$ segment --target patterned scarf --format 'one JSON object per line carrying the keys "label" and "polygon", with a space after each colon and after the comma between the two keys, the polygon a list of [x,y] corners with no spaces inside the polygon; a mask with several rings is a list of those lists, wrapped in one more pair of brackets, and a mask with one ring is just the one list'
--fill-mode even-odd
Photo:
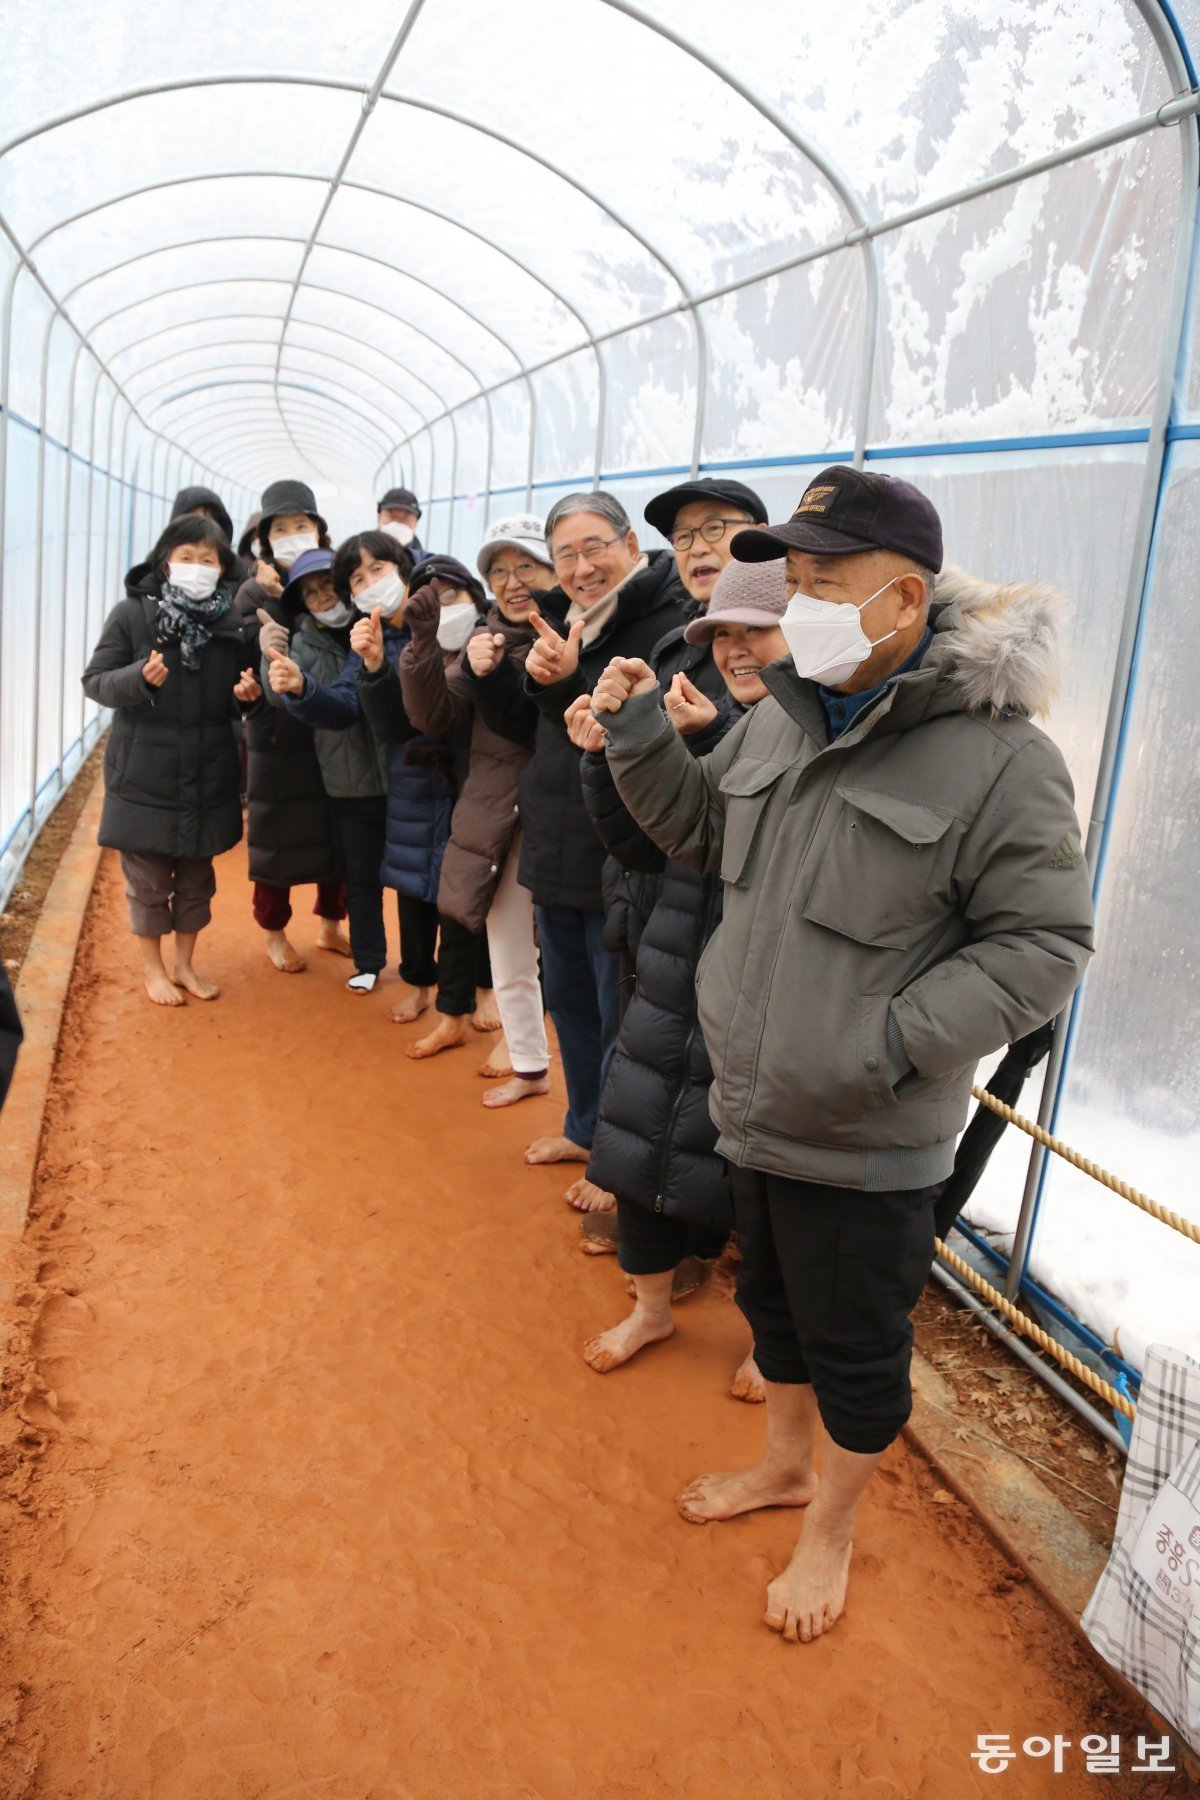
{"label": "patterned scarf", "polygon": [[184,668],[194,671],[199,669],[202,651],[212,635],[212,626],[231,609],[231,596],[227,587],[221,584],[207,600],[196,601],[186,596],[168,580],[164,580],[157,615],[157,635],[162,642],[179,641]]}

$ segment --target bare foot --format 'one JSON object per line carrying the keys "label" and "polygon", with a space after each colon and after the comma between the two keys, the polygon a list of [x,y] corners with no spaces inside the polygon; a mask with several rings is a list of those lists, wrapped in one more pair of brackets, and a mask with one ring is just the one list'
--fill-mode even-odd
{"label": "bare foot", "polygon": [[500,1086],[486,1090],[482,1097],[483,1106],[490,1108],[498,1108],[510,1106],[527,1098],[548,1094],[550,1087],[548,1076],[534,1080],[528,1080],[515,1076]]}
{"label": "bare foot", "polygon": [[440,1015],[438,1024],[424,1037],[407,1046],[406,1053],[409,1058],[420,1060],[432,1057],[446,1050],[463,1045],[467,1040],[467,1021],[463,1018]]}
{"label": "bare foot", "polygon": [[427,988],[417,988],[402,982],[403,992],[402,998],[390,1008],[389,1016],[393,1022],[402,1023],[413,1022],[429,1008],[432,1000],[432,990]]}
{"label": "bare foot", "polygon": [[[615,1254],[618,1249],[618,1222],[615,1210],[610,1212],[598,1211],[584,1214],[580,1222],[580,1249],[582,1253],[592,1255]],[[636,1300],[636,1290],[631,1276],[629,1282],[629,1292]]]}
{"label": "bare foot", "polygon": [[831,1629],[844,1612],[853,1545],[852,1540],[831,1540],[805,1528],[787,1569],[768,1586],[765,1623],[788,1641],[810,1642]]}
{"label": "bare foot", "polygon": [[191,965],[182,964],[176,960],[174,972],[174,979],[177,984],[183,987],[196,998],[206,1001],[216,1000],[220,992],[218,985],[200,976]]}
{"label": "bare foot", "polygon": [[148,973],[144,978],[147,995],[154,1004],[163,1006],[174,1007],[186,1005],[185,996],[167,975],[165,970],[161,973]]}
{"label": "bare foot", "polygon": [[815,1473],[789,1477],[761,1464],[749,1470],[705,1475],[697,1479],[677,1497],[677,1508],[688,1522],[702,1523],[726,1520],[746,1512],[763,1508],[803,1506],[811,1502],[817,1491],[818,1479]]}
{"label": "bare foot", "polygon": [[764,1403],[766,1397],[765,1384],[751,1350],[736,1371],[731,1384],[730,1392],[733,1397],[750,1404]]}
{"label": "bare foot", "polygon": [[317,940],[317,948],[350,958],[353,954],[350,940],[337,921],[323,920],[320,927]]}
{"label": "bare foot", "polygon": [[564,1136],[543,1136],[529,1145],[525,1154],[526,1162],[533,1165],[570,1161],[586,1163],[590,1158],[590,1150],[580,1146]]}
{"label": "bare foot", "polygon": [[618,1325],[588,1341],[583,1350],[584,1360],[597,1372],[608,1372],[627,1362],[640,1350],[649,1344],[667,1339],[673,1334],[674,1327],[669,1319],[659,1322],[646,1318],[635,1308],[634,1313]]}
{"label": "bare foot", "polygon": [[571,1184],[566,1193],[565,1197],[569,1205],[581,1212],[614,1212],[616,1207],[615,1196],[601,1189],[585,1177]]}
{"label": "bare foot", "polygon": [[475,1010],[472,1019],[473,1027],[481,1033],[488,1034],[496,1032],[502,1029],[501,1017],[492,990],[477,989]]}
{"label": "bare foot", "polygon": [[268,955],[274,966],[282,972],[295,973],[304,971],[306,967],[305,959],[299,954],[283,931],[266,933],[266,946]]}
{"label": "bare foot", "polygon": [[493,1080],[504,1080],[514,1074],[505,1037],[501,1035],[493,1045],[485,1061],[477,1071],[482,1078]]}

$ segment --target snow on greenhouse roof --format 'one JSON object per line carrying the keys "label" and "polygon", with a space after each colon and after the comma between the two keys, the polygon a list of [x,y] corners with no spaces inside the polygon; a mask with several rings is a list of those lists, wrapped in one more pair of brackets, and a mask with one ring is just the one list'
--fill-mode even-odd
{"label": "snow on greenhouse roof", "polygon": [[[587,414],[600,415],[595,467],[828,447],[878,437],[1014,429],[1034,410],[1053,423],[1142,418],[1153,379],[1135,344],[1140,315],[1131,300],[1124,348],[1119,315],[1134,286],[1160,307],[1167,262],[1139,228],[1147,208],[1179,208],[1179,174],[1164,133],[1149,133],[1129,152],[1099,149],[1058,182],[1044,174],[878,237],[894,218],[1152,115],[1185,86],[1179,51],[1154,0],[1087,6],[1079,0],[851,0],[797,17],[770,0],[712,1],[413,0],[402,17],[382,0],[355,0],[335,10],[263,0],[252,16],[221,0],[196,28],[194,8],[58,6],[11,0],[4,13],[5,139],[0,148],[0,213],[53,300],[149,427],[246,489],[295,464],[320,489],[369,488],[443,418],[487,439],[486,478],[506,430],[538,428],[559,475],[587,473]],[[1089,297],[1081,271],[1098,256],[1113,258],[1115,339],[1103,372],[1074,353]],[[983,326],[1002,343],[1002,374],[970,350]],[[877,341],[885,380],[870,399]],[[1093,224],[1108,206],[1112,239]],[[1046,243],[1051,217],[1066,247]]]}

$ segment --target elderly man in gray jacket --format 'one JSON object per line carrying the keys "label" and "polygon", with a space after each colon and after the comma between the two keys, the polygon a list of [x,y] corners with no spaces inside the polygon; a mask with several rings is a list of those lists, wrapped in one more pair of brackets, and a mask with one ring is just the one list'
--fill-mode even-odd
{"label": "elderly man in gray jacket", "polygon": [[[838,465],[815,477],[788,524],[740,532],[733,550],[739,561],[787,556],[789,605],[781,625],[792,656],[764,672],[769,694],[707,758],[693,759],[667,721],[651,671],[634,659],[612,661],[592,696],[617,784],[632,813],[665,852],[725,880],[724,919],[698,970],[701,1023],[715,1073],[711,1105],[733,1176],[742,1253],[738,1290],[767,1387],[767,1449],[753,1470],[703,1476],[679,1497],[684,1518],[710,1522],[768,1505],[810,1508],[792,1562],[768,1589],[766,1623],[796,1641],[827,1632],[844,1610],[856,1504],[910,1411],[911,1315],[932,1264],[935,1202],[950,1171],[978,1060],[1058,1014],[1082,976],[1092,945],[1092,905],[1069,777],[1059,750],[1031,721],[1054,693],[1058,597],[1045,587],[997,588],[942,569],[942,525],[930,501],[908,483]],[[813,1459],[818,1419],[826,1431],[819,1482]]]}

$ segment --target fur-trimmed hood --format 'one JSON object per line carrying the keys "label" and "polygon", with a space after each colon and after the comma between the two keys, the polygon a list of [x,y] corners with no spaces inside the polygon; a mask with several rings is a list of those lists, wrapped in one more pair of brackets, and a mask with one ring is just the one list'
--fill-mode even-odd
{"label": "fur-trimmed hood", "polygon": [[929,620],[935,635],[930,657],[967,711],[1045,716],[1060,685],[1060,633],[1071,604],[1060,590],[1041,582],[997,585],[948,565],[937,578]]}

